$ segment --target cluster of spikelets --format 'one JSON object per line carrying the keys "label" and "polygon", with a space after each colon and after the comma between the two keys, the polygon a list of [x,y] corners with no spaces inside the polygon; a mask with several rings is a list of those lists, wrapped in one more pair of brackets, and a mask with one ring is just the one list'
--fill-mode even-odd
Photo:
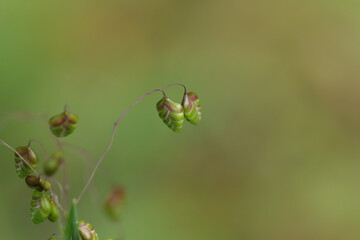
{"label": "cluster of spikelets", "polygon": [[[31,219],[34,224],[39,224],[47,219],[52,222],[58,221],[59,215],[58,205],[55,200],[55,196],[51,190],[51,183],[33,171],[37,169],[39,162],[39,158],[35,151],[30,147],[31,140],[27,146],[20,146],[16,148],[15,159],[15,166],[17,175],[21,178],[25,178],[25,182],[29,188],[34,189],[31,200]],[[69,135],[77,128],[78,116],[66,110],[64,112],[54,116],[49,121],[50,131],[57,137],[61,138]],[[50,177],[56,173],[63,161],[64,156],[62,151],[55,151],[44,163],[44,173],[46,177]],[[79,221],[78,226],[79,234],[82,240],[100,240],[95,230],[92,225],[84,221]],[[57,240],[57,239],[54,233],[48,240]]]}
{"label": "cluster of spikelets", "polygon": [[[32,223],[38,224],[42,222],[47,219],[52,222],[56,222],[58,218],[58,208],[55,202],[53,194],[50,192],[51,184],[45,179],[40,176],[35,176],[32,169],[34,169],[37,167],[39,160],[37,154],[33,150],[30,145],[26,146],[21,146],[16,148],[17,153],[15,153],[15,162],[16,172],[20,178],[25,178],[25,181],[29,188],[34,189],[31,201],[31,210],[30,208]],[[24,159],[27,163],[22,160]]]}
{"label": "cluster of spikelets", "polygon": [[201,107],[200,102],[198,96],[194,93],[185,91],[181,105],[178,103],[165,96],[157,103],[156,107],[160,117],[167,126],[174,131],[178,132],[182,130],[184,123],[184,119],[195,125],[199,124],[201,119]]}
{"label": "cluster of spikelets", "polygon": [[[59,215],[59,208],[56,196],[51,189],[51,184],[35,170],[39,163],[39,157],[31,147],[31,140],[27,146],[20,146],[16,148],[15,159],[15,166],[17,175],[26,181],[27,186],[34,190],[31,201],[31,218],[33,223],[38,224],[47,219],[52,222],[57,222]],[[196,125],[200,123],[201,117],[201,108],[198,96],[194,93],[185,91],[181,105],[167,97],[164,92],[164,97],[156,104],[156,108],[160,117],[167,126],[175,132],[181,131],[183,127],[185,119],[192,124]],[[77,128],[77,124],[79,119],[77,115],[70,112],[66,107],[64,112],[50,118],[49,122],[50,130],[56,137],[61,138],[68,136]],[[118,186],[110,195],[105,204],[105,208],[108,213],[114,220],[118,219],[124,204],[124,190]],[[55,151],[44,163],[44,176],[49,177],[55,174],[64,160],[63,151]],[[84,221],[80,221],[77,226],[81,240],[99,240],[98,235],[92,225]],[[48,240],[57,240],[54,233]]]}
{"label": "cluster of spikelets", "polygon": [[[46,219],[48,219],[52,222],[56,222],[58,218],[58,208],[55,202],[54,196],[51,191],[51,184],[39,174],[37,174],[33,171],[37,168],[39,161],[39,157],[31,147],[31,140],[27,146],[20,146],[16,148],[15,159],[15,167],[17,175],[21,178],[25,178],[25,182],[30,188],[35,190],[33,193],[31,203],[31,218],[34,224],[38,224],[42,222]],[[76,129],[78,118],[75,114],[69,113],[66,109],[63,113],[59,114],[51,118],[49,122],[50,128],[54,135],[58,137],[63,137],[69,135]],[[62,152],[56,152],[44,163],[44,169],[45,175],[50,176],[54,174],[62,163]]]}

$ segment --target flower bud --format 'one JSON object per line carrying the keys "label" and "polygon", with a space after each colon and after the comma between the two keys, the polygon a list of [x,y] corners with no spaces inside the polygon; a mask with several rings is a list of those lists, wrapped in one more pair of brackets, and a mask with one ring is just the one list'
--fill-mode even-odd
{"label": "flower bud", "polygon": [[53,116],[49,121],[50,128],[53,134],[58,137],[65,137],[71,134],[77,127],[78,120],[78,116],[65,110],[63,113]]}
{"label": "flower bud", "polygon": [[51,205],[49,201],[47,196],[42,192],[38,191],[34,191],[33,195],[32,196],[30,213],[31,211],[31,218],[34,224],[38,224],[42,222],[47,219],[51,211]]}
{"label": "flower bud", "polygon": [[92,225],[84,221],[80,221],[79,224],[79,232],[82,240],[99,240],[99,238]]}
{"label": "flower bud", "polygon": [[[16,153],[15,154],[15,166],[17,175],[21,178],[24,178],[32,173],[32,171],[28,164],[33,168],[36,168],[39,161],[38,158],[37,154],[34,152],[30,146],[20,146],[15,149],[21,156],[21,157]],[[21,158],[22,157],[27,163],[24,162]]]}
{"label": "flower bud", "polygon": [[164,97],[157,103],[156,107],[160,117],[167,126],[171,129],[176,132],[180,132],[183,127],[184,121],[184,111],[182,106],[178,103],[166,97]]}
{"label": "flower bud", "polygon": [[58,151],[51,155],[51,156],[44,164],[44,171],[47,176],[51,176],[54,174],[55,174],[59,167],[63,162],[63,153],[64,152]]}
{"label": "flower bud", "polygon": [[182,103],[182,105],[184,109],[185,118],[191,123],[195,125],[199,124],[201,119],[201,107],[200,102],[198,96],[194,93],[192,92],[188,92],[190,93],[185,92]]}
{"label": "flower bud", "polygon": [[47,181],[41,178],[42,177],[32,176],[27,176],[25,179],[26,183],[30,188],[35,189],[39,191],[47,191],[51,188],[51,184]]}
{"label": "flower bud", "polygon": [[122,187],[118,186],[111,191],[111,192],[107,198],[105,204],[105,209],[109,216],[114,220],[119,220],[120,217],[124,207],[125,201],[125,191]]}

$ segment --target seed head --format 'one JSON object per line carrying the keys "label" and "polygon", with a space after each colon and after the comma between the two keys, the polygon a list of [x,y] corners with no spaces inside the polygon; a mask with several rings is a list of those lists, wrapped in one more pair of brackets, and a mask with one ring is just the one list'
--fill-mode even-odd
{"label": "seed head", "polygon": [[57,171],[59,167],[63,162],[63,152],[59,151],[56,151],[56,152],[52,154],[50,158],[46,161],[45,160],[44,167],[44,171],[47,176],[51,176],[54,175]]}
{"label": "seed head", "polygon": [[66,110],[64,112],[54,116],[49,120],[50,129],[55,136],[60,137],[65,137],[69,135],[77,128],[77,124],[79,119],[77,115],[69,112],[70,111]]}
{"label": "seed head", "polygon": [[32,222],[35,224],[38,224],[46,220],[51,212],[51,205],[48,198],[45,194],[44,192],[36,191],[33,192],[31,203],[31,210],[30,208]]}
{"label": "seed head", "polygon": [[[32,169],[28,166],[29,163],[31,167],[35,169],[36,168],[39,161],[39,160],[37,155],[30,146],[20,146],[15,149],[21,156],[21,157],[16,153],[15,154],[15,166],[17,175],[21,178],[24,178],[32,173]],[[26,160],[28,164],[27,164],[20,158],[22,157],[25,161]]]}
{"label": "seed head", "polygon": [[79,224],[79,232],[82,240],[99,240],[99,238],[92,225],[84,221],[80,221]]}
{"label": "seed head", "polygon": [[200,102],[198,97],[195,93],[191,92],[187,93],[188,92],[185,92],[182,103],[182,105],[184,109],[185,118],[191,123],[195,125],[199,124],[201,119],[201,107]]}
{"label": "seed head", "polygon": [[160,117],[167,126],[171,129],[176,132],[180,132],[182,130],[184,122],[184,111],[182,105],[166,97],[164,97],[157,103],[156,107]]}
{"label": "seed head", "polygon": [[30,175],[25,178],[25,181],[28,186],[33,189],[35,189],[39,191],[47,191],[51,188],[51,184],[47,181],[41,177],[33,176]]}

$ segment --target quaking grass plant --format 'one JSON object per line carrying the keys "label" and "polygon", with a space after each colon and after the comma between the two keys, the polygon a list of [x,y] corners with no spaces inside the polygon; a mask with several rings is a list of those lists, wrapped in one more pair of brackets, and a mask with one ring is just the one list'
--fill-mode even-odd
{"label": "quaking grass plant", "polygon": [[[33,139],[29,141],[27,145],[14,148],[1,139],[0,142],[5,146],[14,152],[15,167],[15,171],[19,178],[24,179],[26,184],[29,188],[33,189],[33,193],[30,199],[30,211],[31,221],[35,224],[39,224],[45,221],[57,222],[59,227],[59,232],[51,235],[49,240],[99,240],[99,237],[94,228],[91,224],[78,219],[77,206],[88,188],[99,166],[111,148],[119,122],[136,104],[146,96],[158,92],[162,92],[163,96],[156,104],[156,109],[160,117],[167,126],[175,132],[180,132],[184,125],[185,119],[192,124],[197,125],[201,119],[201,108],[198,96],[192,92],[188,92],[185,86],[178,83],[174,83],[159,89],[148,92],[139,97],[131,106],[122,113],[115,123],[108,146],[98,160],[85,185],[77,198],[72,199],[70,208],[62,207],[68,205],[66,196],[68,187],[65,176],[62,183],[54,177],[60,168],[66,169],[66,163],[64,155],[64,148],[67,144],[62,140],[73,133],[76,129],[78,125],[79,119],[77,115],[71,112],[66,105],[64,112],[50,118],[49,125],[52,134],[56,137],[57,149],[50,157],[47,156],[46,151],[41,143]],[[120,187],[116,187],[105,202],[105,208],[107,212],[113,219],[117,219],[124,203],[124,190]],[[184,95],[181,103],[172,100],[166,96],[164,89],[178,85],[184,87]],[[38,155],[31,146],[35,143],[39,145],[44,154],[46,160],[43,164],[43,173],[39,173],[38,166],[40,162]],[[58,187],[60,192],[55,191],[53,186],[54,182]],[[61,203],[59,200],[59,193],[61,197]]]}

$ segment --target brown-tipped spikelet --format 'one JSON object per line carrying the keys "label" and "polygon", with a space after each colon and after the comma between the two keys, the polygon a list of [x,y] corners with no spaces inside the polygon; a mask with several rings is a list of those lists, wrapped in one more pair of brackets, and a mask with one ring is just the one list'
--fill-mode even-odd
{"label": "brown-tipped spikelet", "polygon": [[41,177],[35,176],[27,176],[25,179],[26,184],[30,187],[30,188],[35,189],[39,191],[47,191],[51,188],[51,184],[47,181]]}

